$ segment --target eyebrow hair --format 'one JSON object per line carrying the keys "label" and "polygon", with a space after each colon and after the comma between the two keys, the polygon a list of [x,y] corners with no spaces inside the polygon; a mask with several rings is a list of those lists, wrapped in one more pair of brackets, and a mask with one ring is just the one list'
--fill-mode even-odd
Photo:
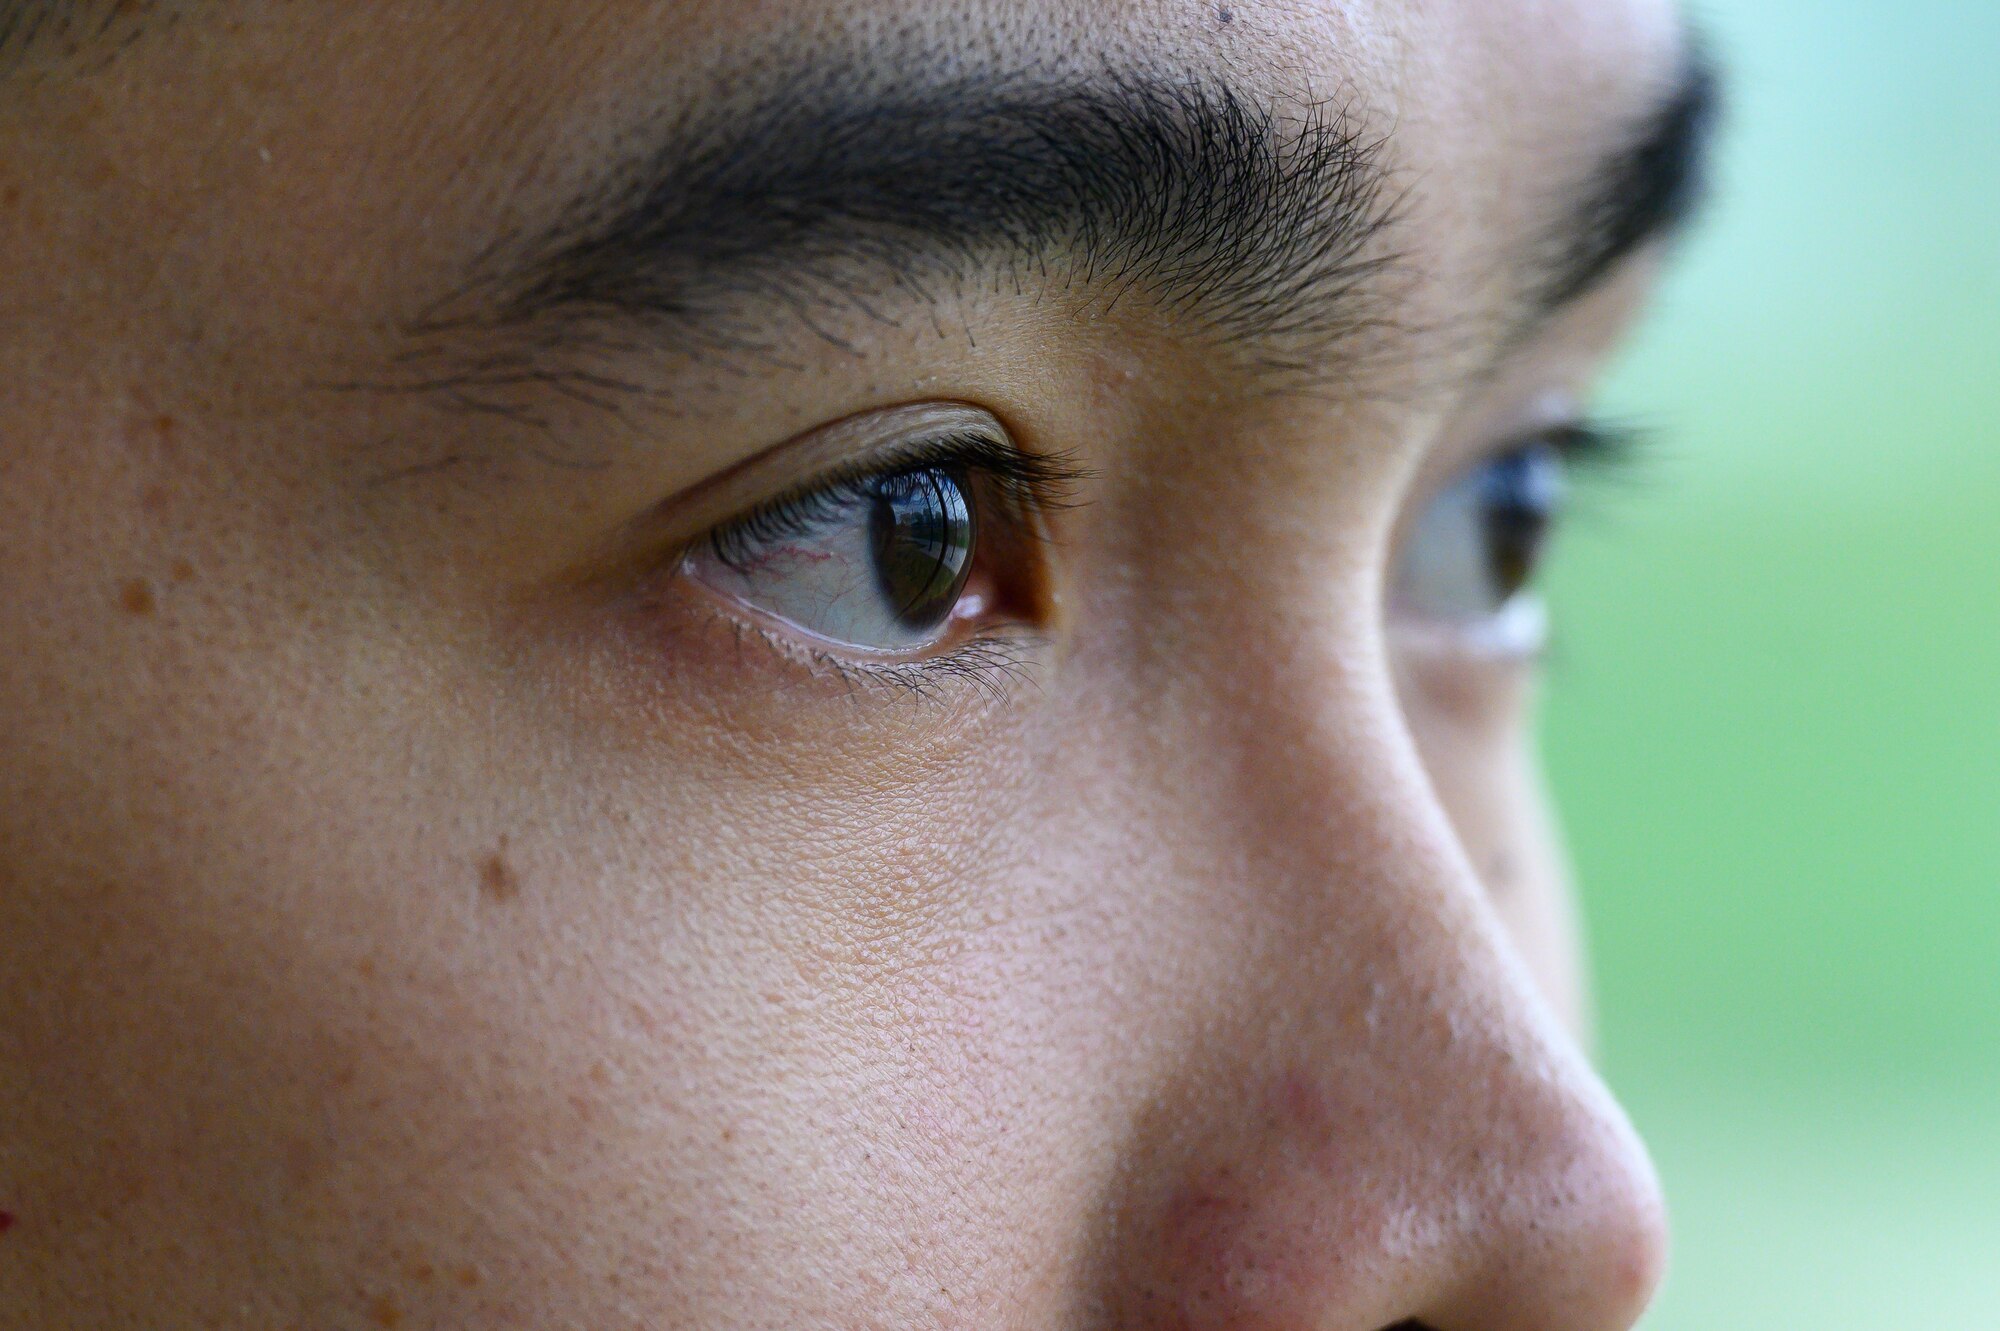
{"label": "eyebrow hair", "polygon": [[174,23],[179,18],[183,0],[0,0],[0,79],[27,67],[42,65],[89,74],[103,70],[141,39]]}
{"label": "eyebrow hair", "polygon": [[[1270,376],[1325,377],[1332,349],[1365,331],[1396,328],[1390,278],[1403,259],[1375,241],[1399,216],[1383,137],[1367,137],[1349,108],[1324,101],[1279,111],[1214,76],[987,74],[886,90],[859,65],[797,67],[749,108],[689,111],[654,133],[659,147],[632,157],[580,193],[540,229],[491,243],[465,280],[406,326],[422,342],[403,358],[405,391],[432,391],[459,408],[547,424],[516,390],[537,389],[599,407],[644,388],[610,368],[642,342],[744,373],[784,366],[774,311],[839,347],[854,315],[900,324],[885,291],[938,311],[951,287],[998,278],[1084,294],[1084,312],[1108,313],[1133,291]],[[1704,44],[1691,38],[1672,89],[1602,158],[1529,257],[1525,315],[1501,341],[1509,346],[1596,285],[1636,249],[1682,225],[1699,199],[1718,83]],[[530,335],[465,355],[423,337],[468,328]]]}
{"label": "eyebrow hair", "polygon": [[1379,141],[1365,139],[1345,110],[1318,103],[1281,115],[1220,81],[1110,74],[1064,79],[976,76],[920,88],[866,94],[864,76],[838,69],[785,86],[748,111],[672,128],[665,148],[569,206],[545,234],[489,252],[473,280],[441,308],[475,293],[496,322],[635,320],[695,353],[768,352],[770,307],[787,310],[820,335],[840,343],[835,324],[852,310],[876,316],[885,283],[921,299],[1011,262],[1017,275],[1102,293],[1100,311],[1135,290],[1232,344],[1254,344],[1280,364],[1317,364],[1326,346],[1368,324],[1375,313],[1363,293],[1388,258],[1369,253],[1369,241],[1387,224]]}
{"label": "eyebrow hair", "polygon": [[1530,299],[1536,321],[1575,301],[1602,281],[1614,267],[1644,245],[1683,228],[1705,195],[1707,158],[1720,108],[1719,75],[1707,45],[1691,36],[1674,87],[1595,168],[1580,195],[1550,236],[1552,257]]}

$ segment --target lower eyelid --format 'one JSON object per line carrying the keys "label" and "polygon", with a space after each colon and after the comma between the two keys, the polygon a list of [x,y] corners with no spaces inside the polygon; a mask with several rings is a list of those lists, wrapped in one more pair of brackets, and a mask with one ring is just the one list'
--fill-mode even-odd
{"label": "lower eyelid", "polygon": [[[948,703],[964,690],[985,703],[1009,701],[1020,687],[1031,683],[1045,658],[1047,635],[1026,625],[972,633],[948,648],[907,656],[844,652],[773,624],[761,623],[744,608],[727,603],[718,593],[679,580],[683,585],[648,601],[651,614],[684,617],[681,650],[673,655],[682,660],[689,653],[727,652],[732,670],[712,687],[738,684],[767,690],[773,681],[757,679],[752,658],[760,658],[794,683],[829,685],[841,699],[855,700],[865,695]],[[718,637],[728,634],[726,648]]]}
{"label": "lower eyelid", "polygon": [[1399,650],[1427,656],[1446,656],[1499,663],[1533,663],[1541,658],[1548,646],[1548,613],[1544,601],[1530,590],[1516,594],[1494,612],[1474,620],[1447,622],[1389,611],[1388,633]]}

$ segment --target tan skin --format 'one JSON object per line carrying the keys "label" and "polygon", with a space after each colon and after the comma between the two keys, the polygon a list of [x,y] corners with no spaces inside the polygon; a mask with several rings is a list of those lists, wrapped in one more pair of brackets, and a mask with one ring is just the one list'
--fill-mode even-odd
{"label": "tan skin", "polygon": [[[1588,1061],[1567,890],[1524,746],[1532,653],[1490,653],[1389,609],[1397,553],[1429,497],[1561,403],[1580,401],[1647,285],[1645,252],[1526,337],[1507,332],[1543,205],[1673,78],[1678,23],[1653,0],[1233,0],[1228,17],[1185,1],[548,4],[197,11],[99,67],[16,79],[0,110],[0,1078],[0,1308],[31,1327],[1180,1327],[1603,1331],[1635,1320],[1663,1269],[1663,1207],[1646,1155]],[[328,388],[393,381],[404,328],[503,223],[540,217],[645,114],[746,87],[772,34],[861,48],[912,34],[972,65],[1004,55],[1224,69],[1278,106],[1338,89],[1387,134],[1401,197],[1392,320],[1280,384],[1149,302],[992,281],[890,319],[845,313],[837,341],[773,321],[784,365],[746,376],[667,349],[626,348],[619,374],[649,387],[610,411],[549,395],[538,423],[449,408],[425,392]],[[812,478],[816,432],[930,402],[981,411],[1025,450],[1068,454],[1091,473],[1007,575],[1038,586],[1026,683],[921,698],[840,678],[769,617],[690,580],[671,556],[736,511]]]}

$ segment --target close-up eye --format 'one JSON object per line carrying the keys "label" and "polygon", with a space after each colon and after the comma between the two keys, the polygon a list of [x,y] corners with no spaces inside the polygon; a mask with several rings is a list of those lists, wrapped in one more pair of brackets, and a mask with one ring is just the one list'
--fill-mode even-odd
{"label": "close-up eye", "polygon": [[944,652],[966,640],[1035,624],[1042,601],[1039,543],[1043,514],[1064,479],[1061,467],[980,431],[959,431],[906,444],[793,490],[709,531],[689,548],[681,563],[684,575],[767,626],[798,637],[809,647],[866,662],[871,658],[920,658]]}
{"label": "close-up eye", "polygon": [[1615,436],[1599,427],[1575,424],[1547,431],[1471,466],[1433,495],[1410,526],[1397,559],[1388,603],[1399,623],[1451,632],[1507,654],[1530,654],[1541,646],[1544,616],[1531,586],[1565,506],[1571,462],[1609,449]]}

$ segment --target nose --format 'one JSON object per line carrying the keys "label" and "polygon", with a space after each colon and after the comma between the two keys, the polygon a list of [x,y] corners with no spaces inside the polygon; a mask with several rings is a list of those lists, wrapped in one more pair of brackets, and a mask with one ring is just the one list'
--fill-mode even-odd
{"label": "nose", "polygon": [[[1260,704],[1235,712],[1246,733],[1207,737],[1236,748],[1238,772],[1204,798],[1227,801],[1236,844],[1205,859],[1221,881],[1198,885],[1236,904],[1204,925],[1216,956],[1191,1025],[1201,1033],[1158,1087],[1146,1120],[1133,1129],[1123,1192],[1115,1203],[1116,1326],[1351,1331],[1619,1331],[1637,1320],[1663,1271],[1665,1214],[1653,1169],[1627,1119],[1544,1001],[1495,919],[1400,728],[1279,719]],[[1283,754],[1260,751],[1261,735],[1283,736]]]}

